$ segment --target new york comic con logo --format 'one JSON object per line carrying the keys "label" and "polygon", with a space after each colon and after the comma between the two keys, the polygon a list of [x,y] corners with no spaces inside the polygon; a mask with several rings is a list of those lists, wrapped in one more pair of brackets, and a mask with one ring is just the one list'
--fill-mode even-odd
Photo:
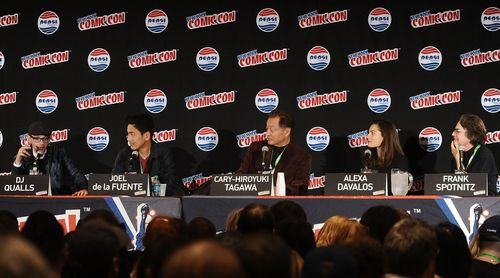
{"label": "new york comic con logo", "polygon": [[39,17],[37,22],[39,31],[46,35],[50,35],[56,32],[58,29],[60,25],[60,20],[58,16],[55,12],[51,11],[44,11]]}
{"label": "new york comic con logo", "polygon": [[257,130],[253,130],[237,135],[236,137],[237,143],[240,148],[244,148],[250,146],[250,144],[254,142],[258,142],[266,140],[266,133],[257,133]]}
{"label": "new york comic con logo", "polygon": [[319,13],[318,10],[315,10],[310,12],[303,15],[298,16],[298,23],[300,28],[306,28],[334,23],[343,22],[348,20],[348,10],[334,11],[323,13]]}
{"label": "new york comic con logo", "polygon": [[[50,137],[50,143],[60,142],[65,141],[67,141],[69,137],[69,133],[70,129],[62,129],[60,130],[55,130],[51,132]],[[19,136],[20,143],[23,147],[24,146],[28,145],[28,134],[26,133]]]}
{"label": "new york comic con logo", "polygon": [[421,148],[427,152],[433,152],[437,150],[438,150],[442,143],[442,136],[439,130],[433,127],[425,127],[419,134],[419,144]]}
{"label": "new york comic con logo", "polygon": [[481,98],[481,102],[483,109],[490,113],[496,113],[500,111],[500,90],[496,88],[489,88],[483,93]]}
{"label": "new york comic con logo", "polygon": [[177,49],[167,50],[153,53],[148,53],[148,50],[144,51],[131,55],[127,56],[129,67],[132,68],[136,68],[149,66],[159,64],[175,61],[177,60]]}
{"label": "new york comic con logo", "polygon": [[348,55],[348,61],[350,66],[353,67],[365,66],[368,65],[391,61],[398,60],[399,56],[399,48],[394,48],[392,49],[388,49],[379,51],[371,52],[367,49],[353,53]]}
{"label": "new york comic con logo", "polygon": [[17,13],[13,13],[15,14],[4,15],[0,16],[0,27],[5,27],[10,26],[17,25],[19,21],[19,14]]}
{"label": "new york comic con logo", "polygon": [[102,48],[95,48],[89,53],[88,58],[88,64],[91,69],[96,72],[101,72],[105,70],[109,67],[111,60],[110,53],[109,55],[108,51]]}
{"label": "new york comic con logo", "polygon": [[21,62],[23,69],[30,69],[40,67],[67,62],[69,61],[69,56],[70,50],[66,50],[64,51],[56,52],[45,54],[40,54],[40,52],[33,53],[25,56],[21,57]]}
{"label": "new york comic con logo", "polygon": [[487,131],[486,138],[486,144],[489,144],[500,143],[500,130],[496,130],[498,131],[488,132]]}
{"label": "new york comic con logo", "polygon": [[260,30],[264,32],[271,32],[277,29],[278,26],[280,22],[280,18],[279,15],[274,9],[270,8],[263,8],[257,15],[256,20],[256,24],[259,29]]}
{"label": "new york comic con logo", "polygon": [[5,63],[5,58],[2,52],[0,52],[0,69],[2,69]]}
{"label": "new york comic con logo", "polygon": [[162,90],[158,89],[153,89],[146,93],[146,94],[144,98],[144,105],[147,110],[152,113],[156,114],[162,112],[165,108],[167,104],[167,98],[165,94]]}
{"label": "new york comic con logo", "polygon": [[111,26],[126,23],[126,12],[120,12],[118,13],[114,13],[106,15],[99,16],[98,17],[96,13],[79,18],[77,20],[78,27],[80,31],[90,30],[108,26]]}
{"label": "new york comic con logo", "polygon": [[186,109],[191,110],[202,108],[230,103],[233,103],[235,100],[236,91],[232,91],[224,92],[207,95],[203,92],[193,95],[185,97]]}
{"label": "new york comic con logo", "polygon": [[318,95],[317,91],[316,91],[303,95],[297,97],[297,104],[300,109],[306,109],[329,105],[348,102],[347,101],[348,90],[344,90],[337,92],[332,92]]}
{"label": "new york comic con logo", "polygon": [[260,53],[256,50],[254,50],[241,54],[237,56],[238,64],[241,68],[276,62],[287,60],[287,48],[273,50]]}
{"label": "new york comic con logo", "polygon": [[409,99],[410,103],[410,107],[414,110],[433,107],[438,106],[449,104],[457,103],[461,101],[461,93],[460,89],[455,91],[446,92],[433,95],[429,91],[418,95],[412,96]]}
{"label": "new york comic con logo", "polygon": [[367,139],[368,134],[368,130],[362,130],[364,131],[357,132],[353,134],[347,136],[348,143],[351,148],[357,148],[365,146],[367,146],[368,142],[368,137]]}
{"label": "new york comic con logo", "polygon": [[309,190],[324,188],[325,176],[323,175],[324,176],[315,177],[315,173],[311,173],[309,178],[308,189]]}
{"label": "new york comic con logo", "polygon": [[51,90],[45,89],[47,90],[42,90],[37,96],[35,101],[37,109],[41,112],[45,114],[49,114],[55,111],[58,105],[58,98],[56,94]]}
{"label": "new york comic con logo", "polygon": [[94,127],[88,132],[87,137],[87,143],[90,149],[94,151],[101,151],[105,149],[108,146],[109,142],[109,135],[107,131],[104,128],[100,127]]}
{"label": "new york comic con logo", "polygon": [[376,89],[375,89],[370,92],[367,98],[367,102],[368,106],[373,112],[378,113],[382,113],[386,112],[389,108],[391,104],[391,97],[389,93],[384,89],[380,88]]}
{"label": "new york comic con logo", "polygon": [[482,12],[481,18],[481,22],[484,28],[489,31],[496,31],[500,29],[500,8],[494,7],[490,7],[486,9]]}
{"label": "new york comic con logo", "polygon": [[324,69],[329,65],[330,61],[330,55],[329,51],[325,48],[321,46],[314,46],[314,47],[310,49],[307,55],[307,62],[310,67],[315,70],[319,71]]}
{"label": "new york comic con logo", "polygon": [[197,52],[196,61],[197,65],[201,70],[206,71],[212,71],[218,66],[220,59],[219,53],[213,48],[211,47],[205,47],[201,49]]}
{"label": "new york comic con logo", "polygon": [[431,13],[430,10],[424,11],[410,16],[410,23],[413,28],[418,28],[436,25],[446,23],[458,21],[461,19],[460,12],[459,8],[454,10],[450,10],[436,13]]}
{"label": "new york comic con logo", "polygon": [[154,9],[148,13],[145,19],[145,24],[147,29],[151,32],[156,34],[162,32],[167,28],[168,24],[168,17],[166,13],[162,10],[158,9]]}
{"label": "new york comic con logo", "polygon": [[204,127],[200,129],[196,132],[195,138],[195,142],[196,144],[199,149],[206,152],[211,151],[216,148],[219,138],[217,133],[213,128],[209,127]]}
{"label": "new york comic con logo", "polygon": [[125,102],[125,91],[120,91],[99,95],[94,92],[75,98],[76,106],[79,111],[84,110],[96,108],[116,104]]}
{"label": "new york comic con logo", "polygon": [[267,113],[269,113],[276,109],[279,103],[279,98],[277,94],[274,90],[267,88],[260,90],[256,95],[255,100],[255,104],[257,108],[260,112]]}
{"label": "new york comic con logo", "polygon": [[392,19],[391,15],[388,10],[382,7],[379,7],[374,9],[369,13],[368,18],[368,23],[371,29],[377,32],[382,32],[386,30],[390,27]]}
{"label": "new york comic con logo", "polygon": [[155,143],[162,143],[166,142],[175,141],[176,139],[176,137],[177,129],[171,129],[169,130],[164,130],[156,132],[153,133],[153,138],[152,138]]}
{"label": "new york comic con logo", "polygon": [[480,48],[475,50],[471,51],[460,55],[460,57],[461,63],[463,67],[467,67],[485,64],[500,61],[500,49],[493,50],[491,51],[481,52]]}
{"label": "new york comic con logo", "polygon": [[190,30],[195,29],[207,27],[223,24],[234,22],[236,21],[236,9],[231,11],[222,12],[214,14],[208,15],[207,16],[206,12],[199,13],[195,15],[186,18],[187,26]]}
{"label": "new york comic con logo", "polygon": [[438,68],[440,65],[442,61],[442,55],[438,48],[437,48],[433,46],[427,46],[422,49],[419,54],[418,59],[420,66],[424,69],[428,71],[432,71]]}
{"label": "new york comic con logo", "polygon": [[17,96],[18,92],[12,92],[8,93],[4,93],[0,94],[0,106],[2,105],[6,105],[16,103],[17,99]]}
{"label": "new york comic con logo", "polygon": [[212,177],[204,177],[202,172],[188,177],[183,178],[182,181],[183,185],[188,188],[194,188],[198,187],[202,184],[212,179],[210,178]]}
{"label": "new york comic con logo", "polygon": [[325,128],[317,126],[318,127],[314,127],[309,130],[306,136],[306,140],[308,147],[314,151],[322,151],[328,147],[330,140],[330,136],[328,132]]}

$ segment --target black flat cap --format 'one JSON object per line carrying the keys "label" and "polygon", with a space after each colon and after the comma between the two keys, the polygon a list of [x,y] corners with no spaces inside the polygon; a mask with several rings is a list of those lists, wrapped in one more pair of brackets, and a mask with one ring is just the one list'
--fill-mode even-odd
{"label": "black flat cap", "polygon": [[51,132],[51,130],[41,121],[37,121],[29,125],[28,132],[28,134],[31,135],[44,135],[48,137],[50,136]]}

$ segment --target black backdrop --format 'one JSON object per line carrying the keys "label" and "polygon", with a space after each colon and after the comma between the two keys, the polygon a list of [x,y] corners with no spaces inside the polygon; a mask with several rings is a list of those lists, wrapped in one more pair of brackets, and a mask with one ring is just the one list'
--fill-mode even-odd
{"label": "black backdrop", "polygon": [[[68,130],[68,139],[53,144],[63,144],[84,173],[110,172],[117,151],[126,145],[123,119],[127,114],[148,113],[154,118],[157,131],[175,130],[175,140],[164,142],[173,149],[179,179],[193,177],[203,178],[215,173],[228,172],[236,169],[246,149],[238,146],[236,136],[251,131],[264,132],[266,113],[260,112],[255,105],[256,94],[265,87],[274,90],[279,98],[278,108],[292,112],[296,119],[295,141],[307,148],[313,156],[313,173],[317,179],[327,172],[359,172],[359,145],[351,147],[346,137],[367,130],[369,122],[378,118],[386,118],[395,122],[400,131],[400,137],[410,163],[410,170],[418,179],[423,173],[449,172],[451,163],[449,149],[451,134],[460,113],[474,113],[483,118],[492,137],[489,146],[500,164],[499,114],[487,112],[482,104],[482,94],[490,88],[500,89],[498,57],[487,63],[464,67],[459,56],[480,48],[481,53],[498,53],[500,48],[500,31],[490,31],[482,25],[483,11],[492,6],[488,28],[493,30],[500,22],[499,1],[371,1],[367,3],[346,1],[216,1],[150,1],[8,1],[0,5],[0,17],[4,16],[0,30],[0,93],[4,98],[0,103],[0,171],[8,172],[14,155],[20,145],[20,135],[25,134],[30,122],[40,119],[50,123],[54,130]],[[296,98],[316,91],[318,95],[347,91],[346,102],[299,110]],[[396,60],[354,67],[349,66],[349,55],[366,49],[370,53],[397,48],[398,55]],[[235,91],[234,102],[190,110],[186,108],[185,98],[203,92],[207,95]],[[238,64],[237,56],[255,50],[259,53],[287,49],[286,60],[241,68]],[[458,102],[413,110],[409,98],[427,92],[433,95],[459,91],[460,97]],[[151,53],[176,50],[176,60],[138,68],[131,68],[126,57],[145,51]],[[235,11],[236,21],[197,29],[188,29],[186,18],[204,12],[209,15]],[[77,110],[75,99],[94,92],[97,96],[125,91],[123,102],[84,110]],[[69,61],[24,70],[21,58],[37,52],[43,55],[67,50],[69,54]],[[78,19],[94,14],[103,16],[125,12],[125,23],[82,31],[78,29]],[[435,14],[457,10],[460,14],[456,21],[415,28],[410,25],[410,17],[426,11]],[[316,11],[321,14],[347,10],[347,20],[305,28],[299,26],[298,17]],[[391,95],[390,107],[384,113],[374,113],[367,104],[368,95],[376,88],[383,88]],[[437,69],[428,72],[419,63],[419,53],[425,46],[434,46],[441,52],[442,62]],[[161,113],[150,113],[143,104],[146,92],[157,88],[165,93],[168,103]],[[203,127],[211,127],[218,133],[218,145],[211,151],[202,151],[195,143],[196,132]],[[261,31],[256,24],[257,14],[264,8],[273,8],[279,15],[279,26],[272,32]],[[200,70],[196,62],[197,52],[204,47],[212,47],[219,53],[218,66],[211,71]],[[308,147],[306,140],[308,131],[314,127],[323,127],[329,134],[329,143],[323,151],[315,151]],[[385,8],[391,15],[390,26],[383,32],[374,31],[368,23],[369,13],[377,7]],[[145,18],[153,9],[160,9],[168,15],[168,24],[164,32],[154,33],[146,29]],[[308,64],[308,53],[315,45],[328,49],[330,62],[324,70],[313,70]],[[101,72],[92,71],[87,61],[90,52],[97,48],[106,49],[111,58],[108,68]],[[87,133],[96,126],[107,130],[109,142],[102,151],[94,151],[87,145]],[[41,113],[35,104],[38,94],[47,88],[57,95],[58,107],[51,113]],[[58,17],[59,27],[55,33],[48,35],[41,33],[37,24],[39,16],[46,11],[54,11]],[[432,142],[442,142],[437,151],[426,151],[419,145],[419,135],[425,127],[435,127],[443,136],[427,138]],[[326,145],[324,134],[318,135],[316,148]],[[15,93],[15,103],[6,103],[5,96]],[[12,18],[17,15],[18,24],[8,25]],[[421,182],[416,184],[414,191],[421,189]],[[499,92],[493,102],[499,104]]]}

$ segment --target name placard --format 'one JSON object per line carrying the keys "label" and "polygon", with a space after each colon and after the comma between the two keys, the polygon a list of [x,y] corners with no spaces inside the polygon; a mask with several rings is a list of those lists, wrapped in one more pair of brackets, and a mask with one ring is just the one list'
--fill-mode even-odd
{"label": "name placard", "polygon": [[149,178],[148,174],[90,174],[89,176],[88,189],[89,195],[99,195],[122,196],[147,196],[149,182]]}
{"label": "name placard", "polygon": [[9,175],[5,176],[0,176],[0,195],[22,195],[41,196],[45,196],[49,195],[50,191],[50,180],[48,175]]}
{"label": "name placard", "polygon": [[215,196],[269,196],[271,193],[272,179],[272,175],[252,174],[239,174],[235,175],[212,175],[212,182],[210,186],[210,195]]}
{"label": "name placard", "polygon": [[325,176],[325,184],[324,195],[331,196],[383,196],[387,195],[387,174],[383,173],[372,173],[368,174],[350,173],[327,173]]}
{"label": "name placard", "polygon": [[486,173],[471,173],[467,174],[424,174],[424,191],[426,195],[454,195],[463,197],[482,196],[487,196],[488,190],[488,178]]}

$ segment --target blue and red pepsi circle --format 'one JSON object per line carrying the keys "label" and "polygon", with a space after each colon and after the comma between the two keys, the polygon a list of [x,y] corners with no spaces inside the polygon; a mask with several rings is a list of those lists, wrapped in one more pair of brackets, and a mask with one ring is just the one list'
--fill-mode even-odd
{"label": "blue and red pepsi circle", "polygon": [[147,110],[152,113],[156,114],[162,112],[165,108],[167,104],[167,98],[165,94],[162,90],[157,89],[153,89],[146,93],[146,94],[144,98],[144,105]]}
{"label": "blue and red pepsi circle", "polygon": [[216,148],[217,144],[218,144],[219,138],[218,134],[213,128],[209,127],[204,127],[197,131],[197,132],[195,136],[195,142],[198,148],[203,151],[207,151],[205,152],[211,151]]}
{"label": "blue and red pepsi circle", "polygon": [[427,152],[433,152],[437,150],[438,150],[442,143],[442,136],[439,130],[433,127],[425,127],[419,134],[419,144],[421,148]]}
{"label": "blue and red pepsi circle", "polygon": [[55,12],[51,11],[44,11],[39,17],[37,22],[39,31],[46,35],[50,35],[56,32],[58,29],[60,25],[60,20],[58,16]]}
{"label": "blue and red pepsi circle", "polygon": [[276,30],[279,25],[280,19],[279,15],[274,9],[270,8],[264,8],[257,14],[256,21],[257,26],[261,31],[266,32],[271,32],[275,30]]}
{"label": "blue and red pepsi circle", "polygon": [[496,31],[500,30],[500,8],[496,7],[490,7],[486,9],[482,12],[481,18],[481,22],[484,28],[489,31]]}
{"label": "blue and red pepsi circle", "polygon": [[318,127],[314,127],[309,130],[306,136],[306,142],[310,149],[314,151],[321,151],[325,150],[328,146],[330,141],[330,136],[328,132],[325,128],[317,126]]}
{"label": "blue and red pepsi circle", "polygon": [[383,113],[387,111],[390,107],[391,103],[391,96],[385,89],[379,88],[376,89],[372,90],[368,96],[367,101],[368,106],[373,112],[378,113]]}
{"label": "blue and red pepsi circle", "polygon": [[420,66],[424,69],[428,71],[433,71],[438,68],[441,64],[442,60],[442,55],[439,49],[433,46],[427,46],[422,49],[419,54],[418,59]]}
{"label": "blue and red pepsi circle", "polygon": [[307,55],[307,62],[310,67],[315,70],[319,71],[324,69],[329,65],[330,61],[330,54],[328,50],[322,46],[313,46],[315,47],[311,48]]}
{"label": "blue and red pepsi circle", "polygon": [[496,113],[500,111],[500,90],[496,88],[489,88],[483,93],[481,98],[481,102],[483,109],[490,113]]}
{"label": "blue and red pepsi circle", "polygon": [[145,24],[147,29],[151,32],[156,34],[162,32],[167,28],[168,24],[168,17],[166,13],[162,10],[158,9],[154,9],[148,13],[145,19]]}
{"label": "blue and red pepsi circle", "polygon": [[213,48],[211,47],[205,47],[201,49],[200,49],[198,53],[197,52],[196,61],[198,67],[204,71],[211,71],[215,69],[218,66],[220,59],[219,53]]}
{"label": "blue and red pepsi circle", "polygon": [[105,70],[109,67],[111,59],[110,55],[107,50],[106,50],[102,48],[96,48],[89,53],[88,58],[88,64],[91,69],[96,72],[101,72]]}
{"label": "blue and red pepsi circle", "polygon": [[49,114],[55,111],[58,105],[58,98],[56,94],[51,90],[43,90],[37,95],[35,103],[38,110],[43,113],[45,114]]}
{"label": "blue and red pepsi circle", "polygon": [[267,113],[269,113],[276,109],[279,103],[279,99],[277,94],[274,90],[267,88],[260,90],[257,94],[255,98],[255,104],[257,108],[260,112]]}
{"label": "blue and red pepsi circle", "polygon": [[377,32],[382,32],[386,30],[390,27],[392,20],[392,19],[391,15],[387,9],[380,7],[373,9],[369,14],[368,19],[368,23],[371,29]]}
{"label": "blue and red pepsi circle", "polygon": [[0,148],[2,146],[3,142],[3,135],[1,131],[0,132]]}
{"label": "blue and red pepsi circle", "polygon": [[5,58],[2,52],[0,50],[0,69],[2,69],[4,65],[5,61]]}
{"label": "blue and red pepsi circle", "polygon": [[109,135],[107,131],[103,128],[101,127],[94,127],[88,132],[87,137],[87,143],[90,149],[94,151],[101,151],[105,149],[108,146],[109,142]]}

